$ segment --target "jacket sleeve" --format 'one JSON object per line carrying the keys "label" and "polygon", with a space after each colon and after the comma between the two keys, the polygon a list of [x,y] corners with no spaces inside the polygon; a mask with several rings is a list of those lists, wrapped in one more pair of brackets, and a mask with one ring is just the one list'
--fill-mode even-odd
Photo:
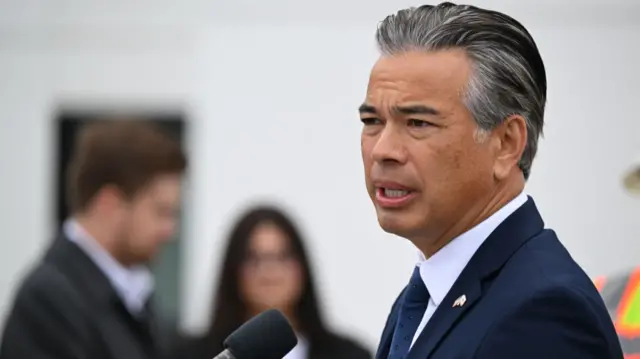
{"label": "jacket sleeve", "polygon": [[18,292],[12,309],[8,316],[0,345],[0,359],[89,359],[88,346],[90,331],[86,323],[86,319],[82,314],[82,308],[76,295],[60,276],[55,276],[53,272],[45,273],[40,272],[41,278],[33,277],[26,281]]}
{"label": "jacket sleeve", "polygon": [[499,320],[486,335],[475,356],[476,359],[567,359],[571,358],[590,359],[622,359],[623,355],[612,325],[610,318],[599,310],[600,304],[578,291],[568,288],[560,287],[540,293],[531,299],[512,309]]}

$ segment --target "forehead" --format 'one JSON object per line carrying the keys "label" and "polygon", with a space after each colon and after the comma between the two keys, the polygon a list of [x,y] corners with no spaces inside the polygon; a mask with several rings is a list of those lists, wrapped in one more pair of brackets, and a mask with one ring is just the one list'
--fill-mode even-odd
{"label": "forehead", "polygon": [[181,175],[162,175],[158,176],[151,181],[140,194],[141,199],[160,201],[169,201],[174,202],[179,201],[181,185]]}
{"label": "forehead", "polygon": [[280,251],[281,250],[288,246],[288,241],[285,235],[280,228],[273,224],[269,223],[264,223],[255,228],[251,236],[250,246],[252,250],[264,252]]}
{"label": "forehead", "polygon": [[401,102],[422,101],[427,99],[434,100],[449,100],[460,97],[466,87],[471,69],[469,60],[464,50],[453,49],[430,52],[412,51],[390,56],[382,56],[376,63],[371,72],[367,94],[367,101],[377,102],[384,99],[388,102],[391,95],[394,102]]}

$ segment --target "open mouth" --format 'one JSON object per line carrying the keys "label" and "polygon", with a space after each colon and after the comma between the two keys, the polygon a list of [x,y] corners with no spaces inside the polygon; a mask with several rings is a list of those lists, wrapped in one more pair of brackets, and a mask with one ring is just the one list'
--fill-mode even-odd
{"label": "open mouth", "polygon": [[379,190],[384,197],[393,198],[400,198],[408,195],[411,192],[408,190],[398,189],[380,188]]}
{"label": "open mouth", "polygon": [[408,204],[415,196],[416,192],[406,189],[378,187],[376,190],[376,200],[379,205],[383,207],[396,208],[404,206]]}

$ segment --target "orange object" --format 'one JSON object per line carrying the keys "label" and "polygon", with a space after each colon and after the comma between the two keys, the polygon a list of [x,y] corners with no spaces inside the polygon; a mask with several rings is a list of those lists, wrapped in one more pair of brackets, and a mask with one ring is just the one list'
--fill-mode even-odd
{"label": "orange object", "polygon": [[604,276],[598,276],[600,277],[596,277],[593,281],[598,291],[601,291],[603,287],[606,282],[606,277]]}
{"label": "orange object", "polygon": [[615,276],[607,277],[601,276],[594,279],[594,284],[600,293],[611,316],[620,340],[623,351],[625,354],[625,359],[640,359],[640,266],[628,272]]}

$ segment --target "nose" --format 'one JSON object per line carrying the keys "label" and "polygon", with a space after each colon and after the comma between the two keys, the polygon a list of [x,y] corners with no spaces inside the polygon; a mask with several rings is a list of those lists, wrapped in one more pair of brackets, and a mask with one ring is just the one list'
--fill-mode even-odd
{"label": "nose", "polygon": [[408,155],[404,144],[404,140],[401,133],[393,128],[393,126],[387,125],[381,132],[378,137],[372,151],[372,158],[375,162],[384,163],[395,163],[402,164],[406,163]]}

